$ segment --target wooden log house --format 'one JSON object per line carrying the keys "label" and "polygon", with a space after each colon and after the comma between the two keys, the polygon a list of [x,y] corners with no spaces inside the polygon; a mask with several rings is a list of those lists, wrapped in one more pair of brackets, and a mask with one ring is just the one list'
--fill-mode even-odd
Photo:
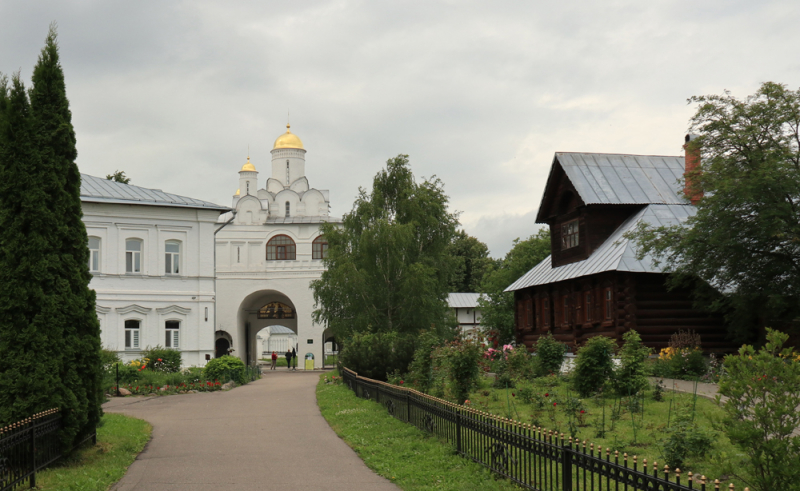
{"label": "wooden log house", "polygon": [[621,341],[622,335],[632,328],[638,331],[646,345],[657,350],[666,347],[671,335],[681,329],[690,329],[700,333],[704,351],[727,352],[736,348],[727,339],[722,317],[696,310],[688,290],[668,290],[665,285],[667,275],[647,257],[637,260],[635,243],[624,238],[623,234],[642,223],[658,226],[678,223],[694,214],[697,195],[687,200],[684,174],[699,165],[699,157],[626,155],[618,154],[556,153],[552,165],[536,221],[550,226],[552,254],[506,289],[515,293],[517,343],[530,347],[542,335],[548,332],[574,349],[591,336],[606,335]]}

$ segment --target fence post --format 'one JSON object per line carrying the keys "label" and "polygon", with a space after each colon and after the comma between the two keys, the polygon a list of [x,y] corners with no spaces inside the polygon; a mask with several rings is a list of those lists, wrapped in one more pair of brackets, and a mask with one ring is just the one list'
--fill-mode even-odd
{"label": "fence post", "polygon": [[406,391],[406,399],[407,413],[407,417],[406,422],[411,423],[411,407],[410,396],[410,392],[407,388]]}
{"label": "fence post", "polygon": [[460,455],[462,452],[462,432],[461,409],[457,407],[456,412],[456,443],[457,451]]}
{"label": "fence post", "polygon": [[31,432],[31,466],[30,487],[32,488],[36,487],[35,472],[36,474],[36,436],[35,425],[36,419],[31,419],[30,434]]}
{"label": "fence post", "polygon": [[562,453],[562,491],[572,491],[572,450],[569,445],[568,447],[562,439],[561,449]]}

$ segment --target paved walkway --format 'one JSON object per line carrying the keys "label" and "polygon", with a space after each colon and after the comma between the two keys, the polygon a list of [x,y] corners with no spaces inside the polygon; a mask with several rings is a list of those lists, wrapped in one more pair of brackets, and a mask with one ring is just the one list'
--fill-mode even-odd
{"label": "paved walkway", "polygon": [[285,369],[266,373],[262,379],[230,391],[167,396],[114,398],[103,406],[106,412],[121,413],[146,420],[153,425],[152,439],[113,490],[117,491],[238,490],[278,490],[283,491],[323,489],[327,491],[398,490],[396,486],[368,469],[358,456],[330,428],[316,405],[315,388],[320,372],[305,373],[301,371],[288,373]]}
{"label": "paved walkway", "polygon": [[[694,386],[695,382],[683,380],[657,377],[650,377],[651,384],[658,380],[662,380],[666,390],[673,390],[679,392],[694,393]],[[718,392],[718,384],[707,383],[697,382],[697,395],[713,400],[714,400]],[[720,401],[725,402],[728,398],[722,395]]]}

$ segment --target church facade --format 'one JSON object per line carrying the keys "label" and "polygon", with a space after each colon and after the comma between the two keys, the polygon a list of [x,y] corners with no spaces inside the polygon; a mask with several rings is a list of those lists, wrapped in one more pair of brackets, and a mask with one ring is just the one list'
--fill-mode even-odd
{"label": "church facade", "polygon": [[216,356],[228,351],[249,363],[261,358],[263,348],[257,341],[259,331],[272,326],[283,326],[298,335],[295,347],[299,358],[313,359],[315,367],[322,367],[324,346],[330,337],[323,326],[315,324],[311,318],[315,303],[309,282],[319,278],[324,270],[322,262],[327,250],[327,243],[320,232],[321,224],[327,222],[340,223],[341,219],[329,217],[329,192],[310,187],[305,170],[306,151],[301,140],[287,127],[287,131],[276,139],[271,152],[271,162],[266,168],[266,180],[259,182],[259,170],[249,157],[239,172],[238,189],[232,199],[231,211],[220,216],[215,237],[215,257],[217,318],[214,336]]}

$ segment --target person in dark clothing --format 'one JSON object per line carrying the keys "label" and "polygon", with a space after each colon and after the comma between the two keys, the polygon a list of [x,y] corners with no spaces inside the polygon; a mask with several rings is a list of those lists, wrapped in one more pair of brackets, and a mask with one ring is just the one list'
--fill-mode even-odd
{"label": "person in dark clothing", "polygon": [[292,351],[288,349],[286,350],[285,357],[287,362],[287,366],[288,370],[291,370],[292,366],[291,367],[292,355]]}
{"label": "person in dark clothing", "polygon": [[293,370],[296,371],[297,371],[297,356],[296,349],[293,348],[292,351],[292,360],[294,364],[294,366]]}

